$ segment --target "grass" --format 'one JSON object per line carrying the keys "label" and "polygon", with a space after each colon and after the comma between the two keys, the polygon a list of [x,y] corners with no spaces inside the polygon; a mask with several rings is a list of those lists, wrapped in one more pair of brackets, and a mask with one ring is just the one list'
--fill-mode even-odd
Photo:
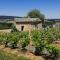
{"label": "grass", "polygon": [[31,60],[26,58],[26,57],[21,56],[19,57],[15,55],[11,54],[9,54],[1,50],[0,51],[0,60]]}

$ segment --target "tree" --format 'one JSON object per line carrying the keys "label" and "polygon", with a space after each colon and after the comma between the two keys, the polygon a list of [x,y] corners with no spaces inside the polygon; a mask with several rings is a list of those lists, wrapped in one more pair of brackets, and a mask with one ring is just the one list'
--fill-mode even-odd
{"label": "tree", "polygon": [[27,16],[33,18],[38,18],[42,20],[43,21],[45,17],[38,9],[34,9],[32,10],[29,12],[28,12]]}

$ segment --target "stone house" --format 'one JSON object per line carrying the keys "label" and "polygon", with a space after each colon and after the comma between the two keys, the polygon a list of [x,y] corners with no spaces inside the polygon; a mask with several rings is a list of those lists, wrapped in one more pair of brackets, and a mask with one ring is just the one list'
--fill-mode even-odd
{"label": "stone house", "polygon": [[[22,31],[30,31],[34,29],[41,29],[42,27],[42,23],[40,19],[38,18],[32,18],[20,17],[8,16],[0,16],[0,23],[12,23],[16,26],[17,30]],[[8,28],[8,30],[9,30],[9,29]]]}
{"label": "stone house", "polygon": [[22,31],[30,31],[34,29],[41,29],[42,28],[42,24],[40,19],[36,18],[16,18],[14,19],[17,30]]}

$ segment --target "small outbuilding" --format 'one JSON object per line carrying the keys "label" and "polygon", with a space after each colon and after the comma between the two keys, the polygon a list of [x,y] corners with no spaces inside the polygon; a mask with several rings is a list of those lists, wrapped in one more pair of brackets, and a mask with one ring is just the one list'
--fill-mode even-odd
{"label": "small outbuilding", "polygon": [[42,23],[40,19],[38,18],[15,18],[14,20],[16,24],[15,23],[17,30],[22,31],[30,31],[34,29],[41,29],[42,27]]}

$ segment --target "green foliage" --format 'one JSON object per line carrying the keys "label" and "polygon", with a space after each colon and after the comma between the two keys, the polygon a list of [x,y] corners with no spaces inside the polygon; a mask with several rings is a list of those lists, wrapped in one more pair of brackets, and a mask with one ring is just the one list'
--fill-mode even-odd
{"label": "green foliage", "polygon": [[13,48],[17,48],[17,47],[23,50],[25,50],[25,47],[29,45],[30,41],[31,38],[32,45],[35,47],[35,54],[38,55],[42,54],[42,53],[45,47],[46,48],[52,56],[53,55],[54,55],[58,53],[54,47],[49,45],[52,43],[54,42],[52,41],[59,40],[60,40],[60,29],[58,28],[47,28],[49,29],[35,30],[31,31],[31,33],[29,36],[29,32],[18,32],[4,33],[0,32],[0,44],[4,44],[6,48],[8,45],[8,47]]}
{"label": "green foliage", "polygon": [[16,48],[19,43],[22,47],[23,48],[25,48],[29,43],[29,32],[14,32],[10,33],[0,33],[0,44],[4,44],[6,48],[8,46],[11,48]]}
{"label": "green foliage", "polygon": [[[56,28],[48,28],[48,29],[42,29],[42,30],[34,30],[31,33],[32,42],[33,42],[33,44],[35,47],[36,50],[35,51],[36,54],[41,54],[45,47],[46,47],[46,45],[52,44],[53,43],[53,41],[60,39],[60,32],[58,28],[56,29]],[[55,55],[55,53],[57,54],[54,47],[51,47],[51,49],[50,49],[50,46],[48,46],[49,48],[48,51],[50,51],[51,50],[52,52],[49,53]],[[50,49],[50,50],[49,49]],[[55,52],[54,51],[55,51]]]}
{"label": "green foliage", "polygon": [[20,34],[20,38],[19,43],[22,47],[23,51],[28,44],[29,44],[29,32],[21,32]]}
{"label": "green foliage", "polygon": [[45,27],[44,18],[45,18],[44,14],[42,14],[38,9],[34,9],[32,10],[29,12],[28,12],[27,16],[33,18],[40,18],[38,19],[42,20],[42,26]]}
{"label": "green foliage", "polygon": [[31,33],[32,40],[34,47],[35,45],[36,51],[35,49],[35,54],[41,54],[43,49],[44,49],[46,43],[47,43],[45,39],[45,37],[43,33],[45,32],[41,30],[42,31],[37,30],[33,30]]}
{"label": "green foliage", "polygon": [[8,33],[4,33],[4,35],[3,39],[4,37],[3,42],[5,45],[5,47],[8,47],[7,43],[8,45],[9,42],[9,34]]}
{"label": "green foliage", "polygon": [[57,48],[52,46],[53,45],[47,45],[46,47],[49,53],[51,54],[49,55],[56,58],[57,57],[59,52]]}
{"label": "green foliage", "polygon": [[55,39],[55,36],[53,35],[53,31],[52,33],[49,29],[44,31],[46,32],[44,33],[46,38],[46,40],[48,44],[52,43]]}
{"label": "green foliage", "polygon": [[38,18],[42,20],[44,20],[45,17],[38,9],[34,9],[28,13],[28,16],[32,18]]}
{"label": "green foliage", "polygon": [[10,33],[9,36],[9,43],[11,44],[11,48],[16,48],[17,46],[17,44],[20,38],[19,37],[19,33],[17,32],[12,32],[14,33]]}
{"label": "green foliage", "polygon": [[18,32],[18,31],[15,25],[13,23],[11,29],[12,29],[11,32]]}
{"label": "green foliage", "polygon": [[8,39],[8,33],[0,33],[0,44],[5,44],[6,47],[8,42],[8,41],[7,37]]}

